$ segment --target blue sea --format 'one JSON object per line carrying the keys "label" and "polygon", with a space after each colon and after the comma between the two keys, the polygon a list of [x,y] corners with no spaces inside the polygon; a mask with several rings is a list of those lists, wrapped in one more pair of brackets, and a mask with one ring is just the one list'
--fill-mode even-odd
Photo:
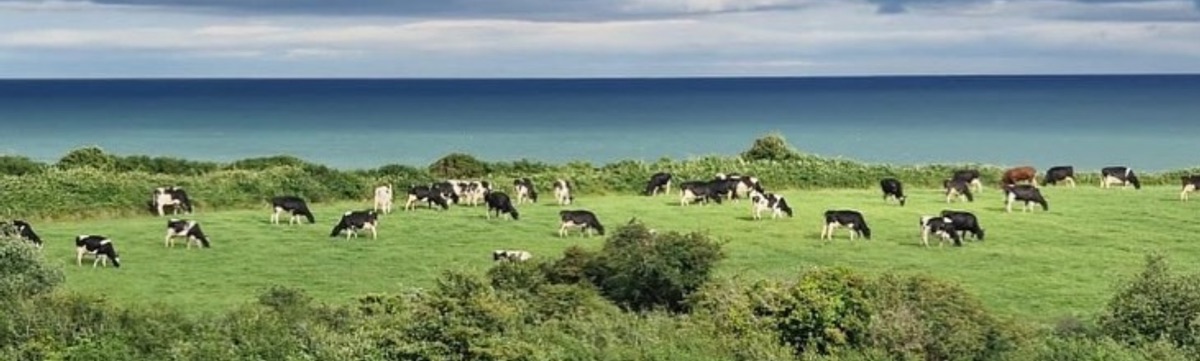
{"label": "blue sea", "polygon": [[938,77],[613,79],[439,80],[298,80],[0,80],[0,153],[22,155],[53,162],[73,148],[95,144],[112,153],[158,155],[222,161],[284,153],[339,168],[367,168],[393,163],[423,166],[450,152],[468,152],[488,161],[526,159],[558,163],[579,159],[599,163],[625,159],[682,158],[717,154],[731,155],[746,149],[755,138],[776,130],[805,152],[877,163],[913,164],[975,162],[1002,165],[1028,164],[1043,168],[1064,163],[1086,169],[1119,164],[1150,171],[1200,166],[1200,75],[1141,75],[1133,76],[960,76]]}

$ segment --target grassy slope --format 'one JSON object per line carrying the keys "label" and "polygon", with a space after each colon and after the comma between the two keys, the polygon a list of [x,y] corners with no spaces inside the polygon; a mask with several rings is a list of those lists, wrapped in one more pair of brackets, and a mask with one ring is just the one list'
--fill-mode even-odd
{"label": "grassy slope", "polygon": [[[611,230],[635,216],[659,230],[706,230],[728,241],[729,258],[719,269],[720,275],[752,280],[763,277],[788,277],[812,265],[846,266],[865,271],[927,272],[937,277],[956,280],[1000,312],[1045,322],[1066,314],[1089,314],[1099,309],[1111,293],[1113,282],[1136,271],[1148,250],[1166,251],[1180,270],[1197,271],[1200,247],[1192,242],[1200,227],[1194,220],[1200,202],[1180,203],[1175,187],[1101,190],[1091,185],[1074,189],[1050,188],[1044,191],[1051,204],[1051,212],[1004,214],[998,189],[987,189],[972,203],[956,203],[952,207],[975,211],[988,233],[986,241],[961,248],[925,249],[919,245],[918,216],[947,208],[939,190],[913,190],[906,208],[883,202],[875,190],[785,191],[797,214],[793,219],[752,221],[748,203],[679,207],[675,197],[580,197],[572,208],[593,209]],[[557,205],[545,203],[520,206],[521,221],[484,220],[484,208],[458,207],[442,213],[423,209],[384,216],[379,240],[336,241],[326,237],[337,216],[346,209],[369,207],[369,203],[316,205],[317,225],[270,226],[268,208],[194,214],[214,240],[210,250],[163,249],[164,219],[148,217],[34,225],[48,242],[45,252],[51,260],[66,265],[69,289],[107,295],[118,302],[138,304],[165,302],[205,311],[216,311],[247,300],[272,283],[301,286],[320,299],[339,302],[372,292],[387,292],[429,285],[443,269],[485,270],[490,264],[490,251],[496,249],[525,249],[542,258],[556,257],[562,249],[575,243],[597,248],[602,238],[557,237]],[[72,236],[83,233],[105,234],[115,240],[126,266],[118,271],[75,267]],[[872,241],[851,243],[842,229],[833,243],[818,241],[823,210],[837,207],[863,210],[875,234]]]}

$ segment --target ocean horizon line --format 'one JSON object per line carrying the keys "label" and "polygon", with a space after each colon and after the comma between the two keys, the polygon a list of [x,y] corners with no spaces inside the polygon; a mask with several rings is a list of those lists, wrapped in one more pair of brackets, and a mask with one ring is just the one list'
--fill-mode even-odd
{"label": "ocean horizon line", "polygon": [[944,74],[825,74],[790,75],[706,75],[622,76],[509,76],[487,77],[470,76],[462,77],[415,77],[393,76],[371,77],[339,76],[223,76],[219,77],[205,76],[192,77],[180,76],[108,77],[0,77],[0,81],[164,81],[224,80],[235,81],[260,80],[295,80],[308,81],[312,80],[355,81],[467,81],[476,80],[487,81],[558,80],[562,81],[577,80],[617,80],[621,81],[640,80],[667,80],[770,79],[790,80],[807,79],[893,79],[916,78],[1086,78],[1155,77],[1183,77],[1200,76],[1200,72],[1159,73],[1155,72],[1130,72],[1128,73],[966,73]]}

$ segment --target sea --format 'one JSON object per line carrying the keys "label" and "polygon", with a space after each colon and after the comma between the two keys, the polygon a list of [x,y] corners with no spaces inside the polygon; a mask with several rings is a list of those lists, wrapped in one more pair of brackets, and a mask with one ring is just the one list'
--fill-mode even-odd
{"label": "sea", "polygon": [[649,161],[736,154],[748,148],[756,137],[778,132],[802,152],[874,163],[911,164],[948,163],[1049,166],[1070,164],[1081,170],[1121,164],[1148,171],[1196,167],[1200,162],[1200,75],[1058,76],[1001,76],[581,79],[174,79],[0,80],[0,153],[53,162],[74,148],[95,145],[113,154],[169,156],[200,160],[225,161],[269,155],[291,155],[341,169],[372,168],[387,164],[425,165],[450,152],[465,152],[487,161],[533,160],[559,164],[575,160],[601,164],[625,159]]}

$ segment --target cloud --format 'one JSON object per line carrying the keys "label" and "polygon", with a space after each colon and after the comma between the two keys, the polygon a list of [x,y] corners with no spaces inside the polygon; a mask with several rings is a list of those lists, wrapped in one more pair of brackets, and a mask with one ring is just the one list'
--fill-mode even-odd
{"label": "cloud", "polygon": [[[163,9],[180,9],[194,12],[260,15],[302,15],[336,17],[341,16],[383,16],[413,18],[462,19],[504,19],[583,21],[680,16],[737,12],[790,11],[820,4],[855,3],[859,2],[873,4],[878,14],[900,14],[909,12],[913,8],[940,8],[971,7],[980,5],[1037,2],[1046,0],[339,0],[335,1],[323,0],[0,0],[0,9],[48,10],[81,10],[94,6],[145,7]],[[1200,11],[1200,0],[1061,0],[1086,5],[1139,4],[1159,2],[1184,3]]]}

